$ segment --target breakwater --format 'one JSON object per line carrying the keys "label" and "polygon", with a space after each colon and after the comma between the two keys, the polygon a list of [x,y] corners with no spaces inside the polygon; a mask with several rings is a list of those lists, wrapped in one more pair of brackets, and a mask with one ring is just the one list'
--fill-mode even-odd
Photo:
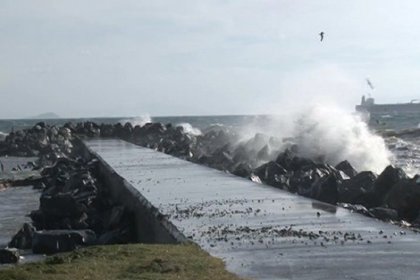
{"label": "breakwater", "polygon": [[[344,257],[340,246],[353,245],[345,249],[354,252],[374,243],[369,249],[374,256],[381,250],[392,252],[380,257],[382,261],[391,261],[401,249],[415,255],[417,236],[412,232],[359,216],[333,204],[393,223],[415,227],[419,210],[415,203],[417,178],[410,178],[400,169],[390,166],[379,175],[372,172],[358,172],[346,160],[334,167],[319,159],[299,157],[298,148],[294,143],[275,153],[267,153],[268,145],[252,152],[248,149],[255,142],[264,142],[265,136],[257,134],[251,142],[233,144],[234,135],[223,130],[211,130],[201,135],[192,135],[180,127],[155,123],[142,126],[98,124],[88,123],[68,124],[62,127],[51,127],[41,123],[29,130],[10,134],[0,145],[1,154],[40,157],[35,168],[43,177],[40,208],[31,215],[35,228],[23,227],[16,244],[36,237],[36,252],[52,253],[69,250],[81,245],[133,242],[154,242],[171,243],[192,240],[213,254],[232,261],[227,263],[230,270],[252,277],[265,278],[261,264],[254,266],[256,260],[244,257],[250,253],[263,258],[272,249],[280,255],[272,255],[271,269],[276,273],[282,273],[273,267],[285,262],[283,250],[291,250],[290,258],[297,262],[305,251],[321,254],[320,248],[333,248],[326,256]],[[39,246],[39,240],[51,244],[58,241],[63,243],[59,250],[51,251],[49,246]],[[367,259],[354,260],[358,256],[350,254],[348,261],[364,264]],[[328,204],[302,198],[295,194],[330,202]],[[324,262],[315,262],[313,269],[323,270]],[[297,269],[301,266],[283,266],[284,271]],[[380,265],[368,273],[379,273]],[[303,279],[301,274],[283,274],[288,277],[298,275]],[[107,140],[103,138],[117,138],[126,140]],[[406,193],[413,194],[408,202]],[[48,238],[40,238],[39,231]],[[307,260],[302,264],[311,267]],[[344,268],[337,266],[337,273]],[[278,142],[270,138],[273,145]],[[197,165],[208,165],[212,169]],[[411,273],[412,267],[406,269]]]}
{"label": "breakwater", "polygon": [[133,215],[133,219],[135,234],[135,241],[143,243],[178,243],[188,241],[186,237],[175,227],[169,222],[165,216],[160,213],[158,208],[150,203],[143,195],[142,193],[137,191],[125,178],[121,176],[105,161],[101,157],[98,153],[87,146],[81,141],[79,146],[83,147],[83,153],[87,156],[92,156],[98,159],[98,178],[103,182],[110,196],[115,203],[122,205]]}
{"label": "breakwater", "polygon": [[228,270],[244,277],[258,279],[339,279],[343,278],[368,279],[391,279],[396,278],[417,279],[417,265],[411,260],[419,255],[420,237],[412,231],[357,214],[343,208],[302,197],[276,188],[247,180],[224,172],[199,165],[119,140],[93,139],[85,141],[89,148],[96,153],[118,174],[129,182],[131,190],[141,194],[152,205],[187,238],[196,243],[211,254],[224,260]]}

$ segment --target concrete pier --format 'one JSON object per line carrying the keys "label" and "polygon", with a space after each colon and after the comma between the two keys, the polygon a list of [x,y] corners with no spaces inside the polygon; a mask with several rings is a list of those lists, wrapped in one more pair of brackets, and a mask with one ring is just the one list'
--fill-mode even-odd
{"label": "concrete pier", "polygon": [[255,279],[420,279],[420,235],[408,230],[356,214],[344,209],[305,198],[268,186],[260,184],[219,171],[178,159],[168,155],[144,148],[119,140],[90,140],[85,142],[88,148],[99,156],[100,160],[126,181],[115,189],[130,188],[130,192],[139,193],[135,196],[149,204],[144,208],[159,212],[153,217],[160,217],[155,223],[162,222],[174,240],[190,239],[214,256],[222,258],[225,262],[228,270],[240,276]]}

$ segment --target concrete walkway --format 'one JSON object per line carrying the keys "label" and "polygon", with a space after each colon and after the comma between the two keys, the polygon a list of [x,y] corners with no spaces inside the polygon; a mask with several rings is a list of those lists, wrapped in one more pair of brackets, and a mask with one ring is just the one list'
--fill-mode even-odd
{"label": "concrete walkway", "polygon": [[118,174],[126,179],[169,219],[185,236],[191,239],[212,255],[222,258],[226,263],[227,269],[243,277],[259,279],[420,279],[420,235],[331,205],[321,203],[215,170],[178,159],[168,155],[144,148],[119,140],[90,140],[85,143],[112,167]]}

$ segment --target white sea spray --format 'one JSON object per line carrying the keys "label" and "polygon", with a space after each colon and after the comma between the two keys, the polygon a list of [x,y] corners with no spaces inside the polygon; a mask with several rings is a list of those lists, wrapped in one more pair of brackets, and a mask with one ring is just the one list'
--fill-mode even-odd
{"label": "white sea spray", "polygon": [[131,118],[123,119],[118,122],[124,125],[127,123],[131,123],[131,124],[133,127],[137,125],[142,126],[143,126],[147,123],[151,123],[152,121],[152,117],[151,119],[150,115],[141,115],[143,116],[138,116]]}

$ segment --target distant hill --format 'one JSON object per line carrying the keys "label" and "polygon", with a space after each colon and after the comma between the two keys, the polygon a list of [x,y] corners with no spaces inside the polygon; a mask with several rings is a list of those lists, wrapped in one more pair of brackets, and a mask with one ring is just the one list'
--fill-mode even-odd
{"label": "distant hill", "polygon": [[48,112],[46,113],[41,114],[34,116],[32,116],[31,119],[58,119],[61,117],[56,114],[52,112]]}

